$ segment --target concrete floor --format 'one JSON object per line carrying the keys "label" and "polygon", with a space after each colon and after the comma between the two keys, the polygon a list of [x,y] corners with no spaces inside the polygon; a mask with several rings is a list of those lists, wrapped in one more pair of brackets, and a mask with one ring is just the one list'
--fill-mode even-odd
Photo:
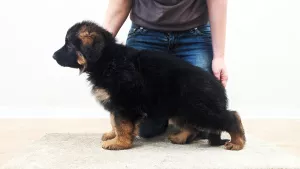
{"label": "concrete floor", "polygon": [[[37,140],[47,133],[102,133],[109,130],[110,128],[109,120],[105,119],[0,119],[1,128],[0,129],[0,166],[14,155],[15,155],[27,145],[36,140]],[[300,136],[298,133],[300,130],[300,119],[294,120],[287,119],[283,120],[273,119],[244,119],[244,124],[246,132],[261,139],[271,142],[300,157]]]}

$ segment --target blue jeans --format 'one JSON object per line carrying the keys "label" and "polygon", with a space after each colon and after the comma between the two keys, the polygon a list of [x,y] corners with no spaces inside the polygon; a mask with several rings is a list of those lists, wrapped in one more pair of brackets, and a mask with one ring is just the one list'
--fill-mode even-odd
{"label": "blue jeans", "polygon": [[163,32],[149,29],[133,24],[128,34],[126,45],[138,49],[145,49],[159,51],[167,52],[175,56],[183,59],[189,62],[194,65],[201,67],[207,71],[212,73],[212,68],[211,68],[213,56],[212,44],[211,37],[210,26],[209,24],[197,27],[189,30],[177,32]]}
{"label": "blue jeans", "polygon": [[[169,32],[165,32],[154,30],[147,29],[138,25],[133,24],[129,31],[126,43],[126,45],[140,50],[147,49],[145,50],[159,51],[166,52],[182,59],[196,66],[200,67],[209,72],[212,73],[212,64],[213,54],[211,37],[210,26],[209,24],[197,27],[189,30],[183,31]],[[168,125],[168,119],[151,119],[147,118],[140,125],[140,129],[139,134],[141,137],[148,138],[155,136],[164,132]],[[208,133],[202,133],[202,138],[206,138]]]}

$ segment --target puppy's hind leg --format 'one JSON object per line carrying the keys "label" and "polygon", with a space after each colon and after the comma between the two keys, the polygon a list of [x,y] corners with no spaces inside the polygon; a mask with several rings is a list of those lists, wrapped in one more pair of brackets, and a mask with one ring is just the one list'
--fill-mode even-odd
{"label": "puppy's hind leg", "polygon": [[183,128],[179,133],[174,134],[170,134],[168,138],[171,142],[171,143],[176,144],[186,144],[190,143],[196,138],[197,134],[193,133],[191,130]]}
{"label": "puppy's hind leg", "polygon": [[230,135],[231,139],[232,140],[225,143],[225,148],[228,150],[240,150],[244,148],[246,141],[245,133],[244,130],[243,125],[241,119],[239,115],[236,111],[228,111],[229,113],[233,118],[232,119],[234,120],[230,121],[230,126],[227,130],[227,131]]}
{"label": "puppy's hind leg", "polygon": [[186,144],[190,143],[197,137],[198,133],[193,129],[189,127],[185,126],[181,124],[180,124],[178,120],[173,120],[171,121],[180,128],[180,131],[178,133],[174,133],[169,135],[168,138],[171,142],[171,143],[176,144]]}

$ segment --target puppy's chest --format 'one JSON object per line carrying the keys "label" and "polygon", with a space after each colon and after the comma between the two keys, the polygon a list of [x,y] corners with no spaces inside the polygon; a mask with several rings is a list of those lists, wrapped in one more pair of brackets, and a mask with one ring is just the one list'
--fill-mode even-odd
{"label": "puppy's chest", "polygon": [[109,102],[111,97],[109,93],[106,89],[99,87],[93,87],[91,91],[92,94],[99,103],[104,104]]}

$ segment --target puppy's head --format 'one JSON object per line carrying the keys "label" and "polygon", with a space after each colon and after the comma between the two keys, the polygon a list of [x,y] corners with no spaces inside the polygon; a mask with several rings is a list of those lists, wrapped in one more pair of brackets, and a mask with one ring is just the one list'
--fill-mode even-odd
{"label": "puppy's head", "polygon": [[53,54],[53,58],[57,61],[58,64],[64,67],[76,68],[80,69],[80,73],[84,72],[92,64],[97,62],[102,55],[102,51],[107,43],[113,40],[111,34],[95,23],[88,21],[84,21],[79,23],[74,24],[67,32],[65,39],[65,44],[58,50]]}

